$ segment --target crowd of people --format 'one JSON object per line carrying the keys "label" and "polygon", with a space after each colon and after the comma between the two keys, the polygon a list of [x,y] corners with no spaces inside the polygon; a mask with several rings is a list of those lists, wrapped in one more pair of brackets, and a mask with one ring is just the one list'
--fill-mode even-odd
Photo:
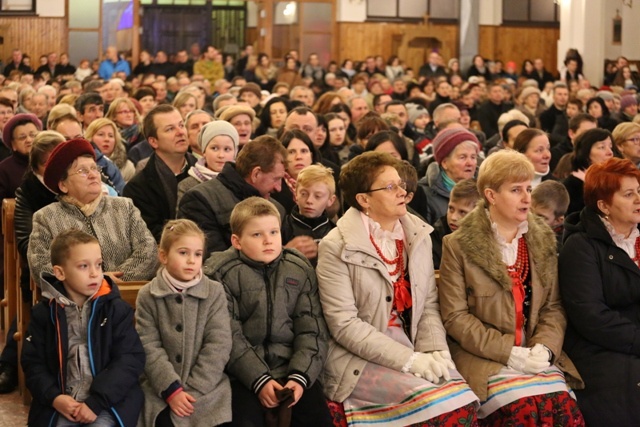
{"label": "crowd of people", "polygon": [[[373,423],[387,426],[634,425],[638,394],[640,294],[635,284],[640,278],[640,123],[637,73],[622,56],[597,88],[583,75],[581,54],[571,49],[558,73],[546,69],[541,58],[517,64],[475,56],[468,71],[433,50],[420,70],[410,70],[397,56],[322,64],[314,52],[302,63],[296,50],[288,52],[280,68],[249,44],[235,60],[212,47],[195,45],[171,55],[142,51],[135,67],[112,46],[101,61],[83,60],[76,69],[64,53],[47,55],[35,71],[28,57],[15,48],[0,80],[0,198],[16,198],[15,229],[18,250],[25,263],[20,284],[28,294],[30,277],[39,285],[43,299],[35,306],[19,360],[16,343],[9,339],[0,357],[0,393],[15,389],[20,366],[33,397],[28,425],[163,426],[349,426]],[[151,281],[139,291],[135,312],[118,297],[121,281]]]}

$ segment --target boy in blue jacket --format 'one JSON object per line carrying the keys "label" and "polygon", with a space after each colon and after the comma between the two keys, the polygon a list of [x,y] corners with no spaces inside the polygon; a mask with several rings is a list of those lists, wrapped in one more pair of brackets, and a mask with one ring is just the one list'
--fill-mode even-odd
{"label": "boy in blue jacket", "polygon": [[33,308],[31,320],[24,341],[21,360],[28,388],[33,396],[28,422],[28,426],[72,426],[90,424],[96,426],[135,426],[143,403],[144,397],[137,380],[144,370],[145,354],[133,322],[133,309],[121,299],[117,286],[107,277],[103,276],[101,251],[98,241],[92,236],[78,230],[68,230],[58,235],[51,244],[51,261],[55,277],[44,272],[40,280],[44,299]]}

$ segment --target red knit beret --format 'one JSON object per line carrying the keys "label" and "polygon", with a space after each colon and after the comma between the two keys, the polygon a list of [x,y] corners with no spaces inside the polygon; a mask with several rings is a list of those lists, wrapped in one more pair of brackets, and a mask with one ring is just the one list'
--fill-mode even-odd
{"label": "red knit beret", "polygon": [[60,194],[59,183],[67,170],[78,157],[85,155],[91,156],[95,161],[95,152],[90,142],[83,138],[76,138],[59,144],[52,151],[45,165],[44,176],[44,183],[53,193]]}
{"label": "red knit beret", "polygon": [[24,122],[29,122],[33,123],[36,127],[38,131],[42,131],[42,122],[33,114],[23,113],[15,115],[6,123],[2,133],[3,141],[8,148],[12,149],[13,130],[21,123],[21,125],[27,124]]}
{"label": "red knit beret", "polygon": [[434,150],[434,157],[439,165],[460,143],[467,141],[474,142],[480,149],[480,144],[476,136],[472,133],[462,128],[448,128],[439,132],[434,139],[432,143]]}

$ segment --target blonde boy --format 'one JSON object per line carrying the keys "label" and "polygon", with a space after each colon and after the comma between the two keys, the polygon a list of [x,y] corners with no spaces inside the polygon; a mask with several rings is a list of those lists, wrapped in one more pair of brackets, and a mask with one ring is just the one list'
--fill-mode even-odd
{"label": "blonde boy", "polygon": [[232,247],[223,252],[215,252],[207,262],[204,271],[209,277],[222,283],[226,292],[231,321],[233,342],[230,360],[227,366],[232,388],[232,418],[237,425],[264,425],[264,410],[279,408],[284,389],[289,389],[292,396],[286,405],[292,409],[292,426],[318,426],[331,425],[328,409],[320,386],[316,381],[326,357],[328,335],[319,300],[315,272],[307,260],[297,250],[283,249],[280,233],[280,216],[273,204],[263,198],[251,197],[237,204],[231,215]]}
{"label": "blonde boy", "polygon": [[[326,211],[336,201],[335,190],[335,181],[331,170],[319,164],[307,166],[299,172],[296,185],[296,204],[290,213],[284,218],[282,226],[282,240],[285,245],[294,238],[300,236],[311,236],[317,243],[336,226],[328,217]],[[315,265],[316,257],[310,260]]]}

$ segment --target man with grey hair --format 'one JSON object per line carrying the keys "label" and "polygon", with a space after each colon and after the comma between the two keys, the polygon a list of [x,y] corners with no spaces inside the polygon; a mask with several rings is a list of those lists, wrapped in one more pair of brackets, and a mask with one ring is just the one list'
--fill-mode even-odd
{"label": "man with grey hair", "polygon": [[13,49],[12,54],[12,60],[5,67],[3,73],[4,77],[8,77],[12,71],[16,70],[23,74],[27,74],[32,73],[31,68],[23,64],[23,55],[21,49]]}
{"label": "man with grey hair", "polygon": [[203,156],[198,141],[198,135],[203,126],[212,121],[214,119],[209,112],[201,109],[197,109],[188,113],[185,118],[185,126],[187,130],[188,139],[191,152],[198,159]]}
{"label": "man with grey hair", "polygon": [[314,102],[314,95],[312,90],[304,86],[295,86],[290,93],[290,99],[300,101],[304,103],[307,107],[312,107]]}
{"label": "man with grey hair", "polygon": [[237,98],[233,94],[228,93],[221,95],[217,96],[213,101],[212,105],[214,114],[217,117],[220,110],[224,107],[237,104],[238,102]]}
{"label": "man with grey hair", "polygon": [[47,100],[48,104],[48,109],[50,110],[55,104],[56,99],[57,95],[57,91],[56,88],[50,85],[45,85],[38,88],[37,92],[46,94],[48,98]]}

